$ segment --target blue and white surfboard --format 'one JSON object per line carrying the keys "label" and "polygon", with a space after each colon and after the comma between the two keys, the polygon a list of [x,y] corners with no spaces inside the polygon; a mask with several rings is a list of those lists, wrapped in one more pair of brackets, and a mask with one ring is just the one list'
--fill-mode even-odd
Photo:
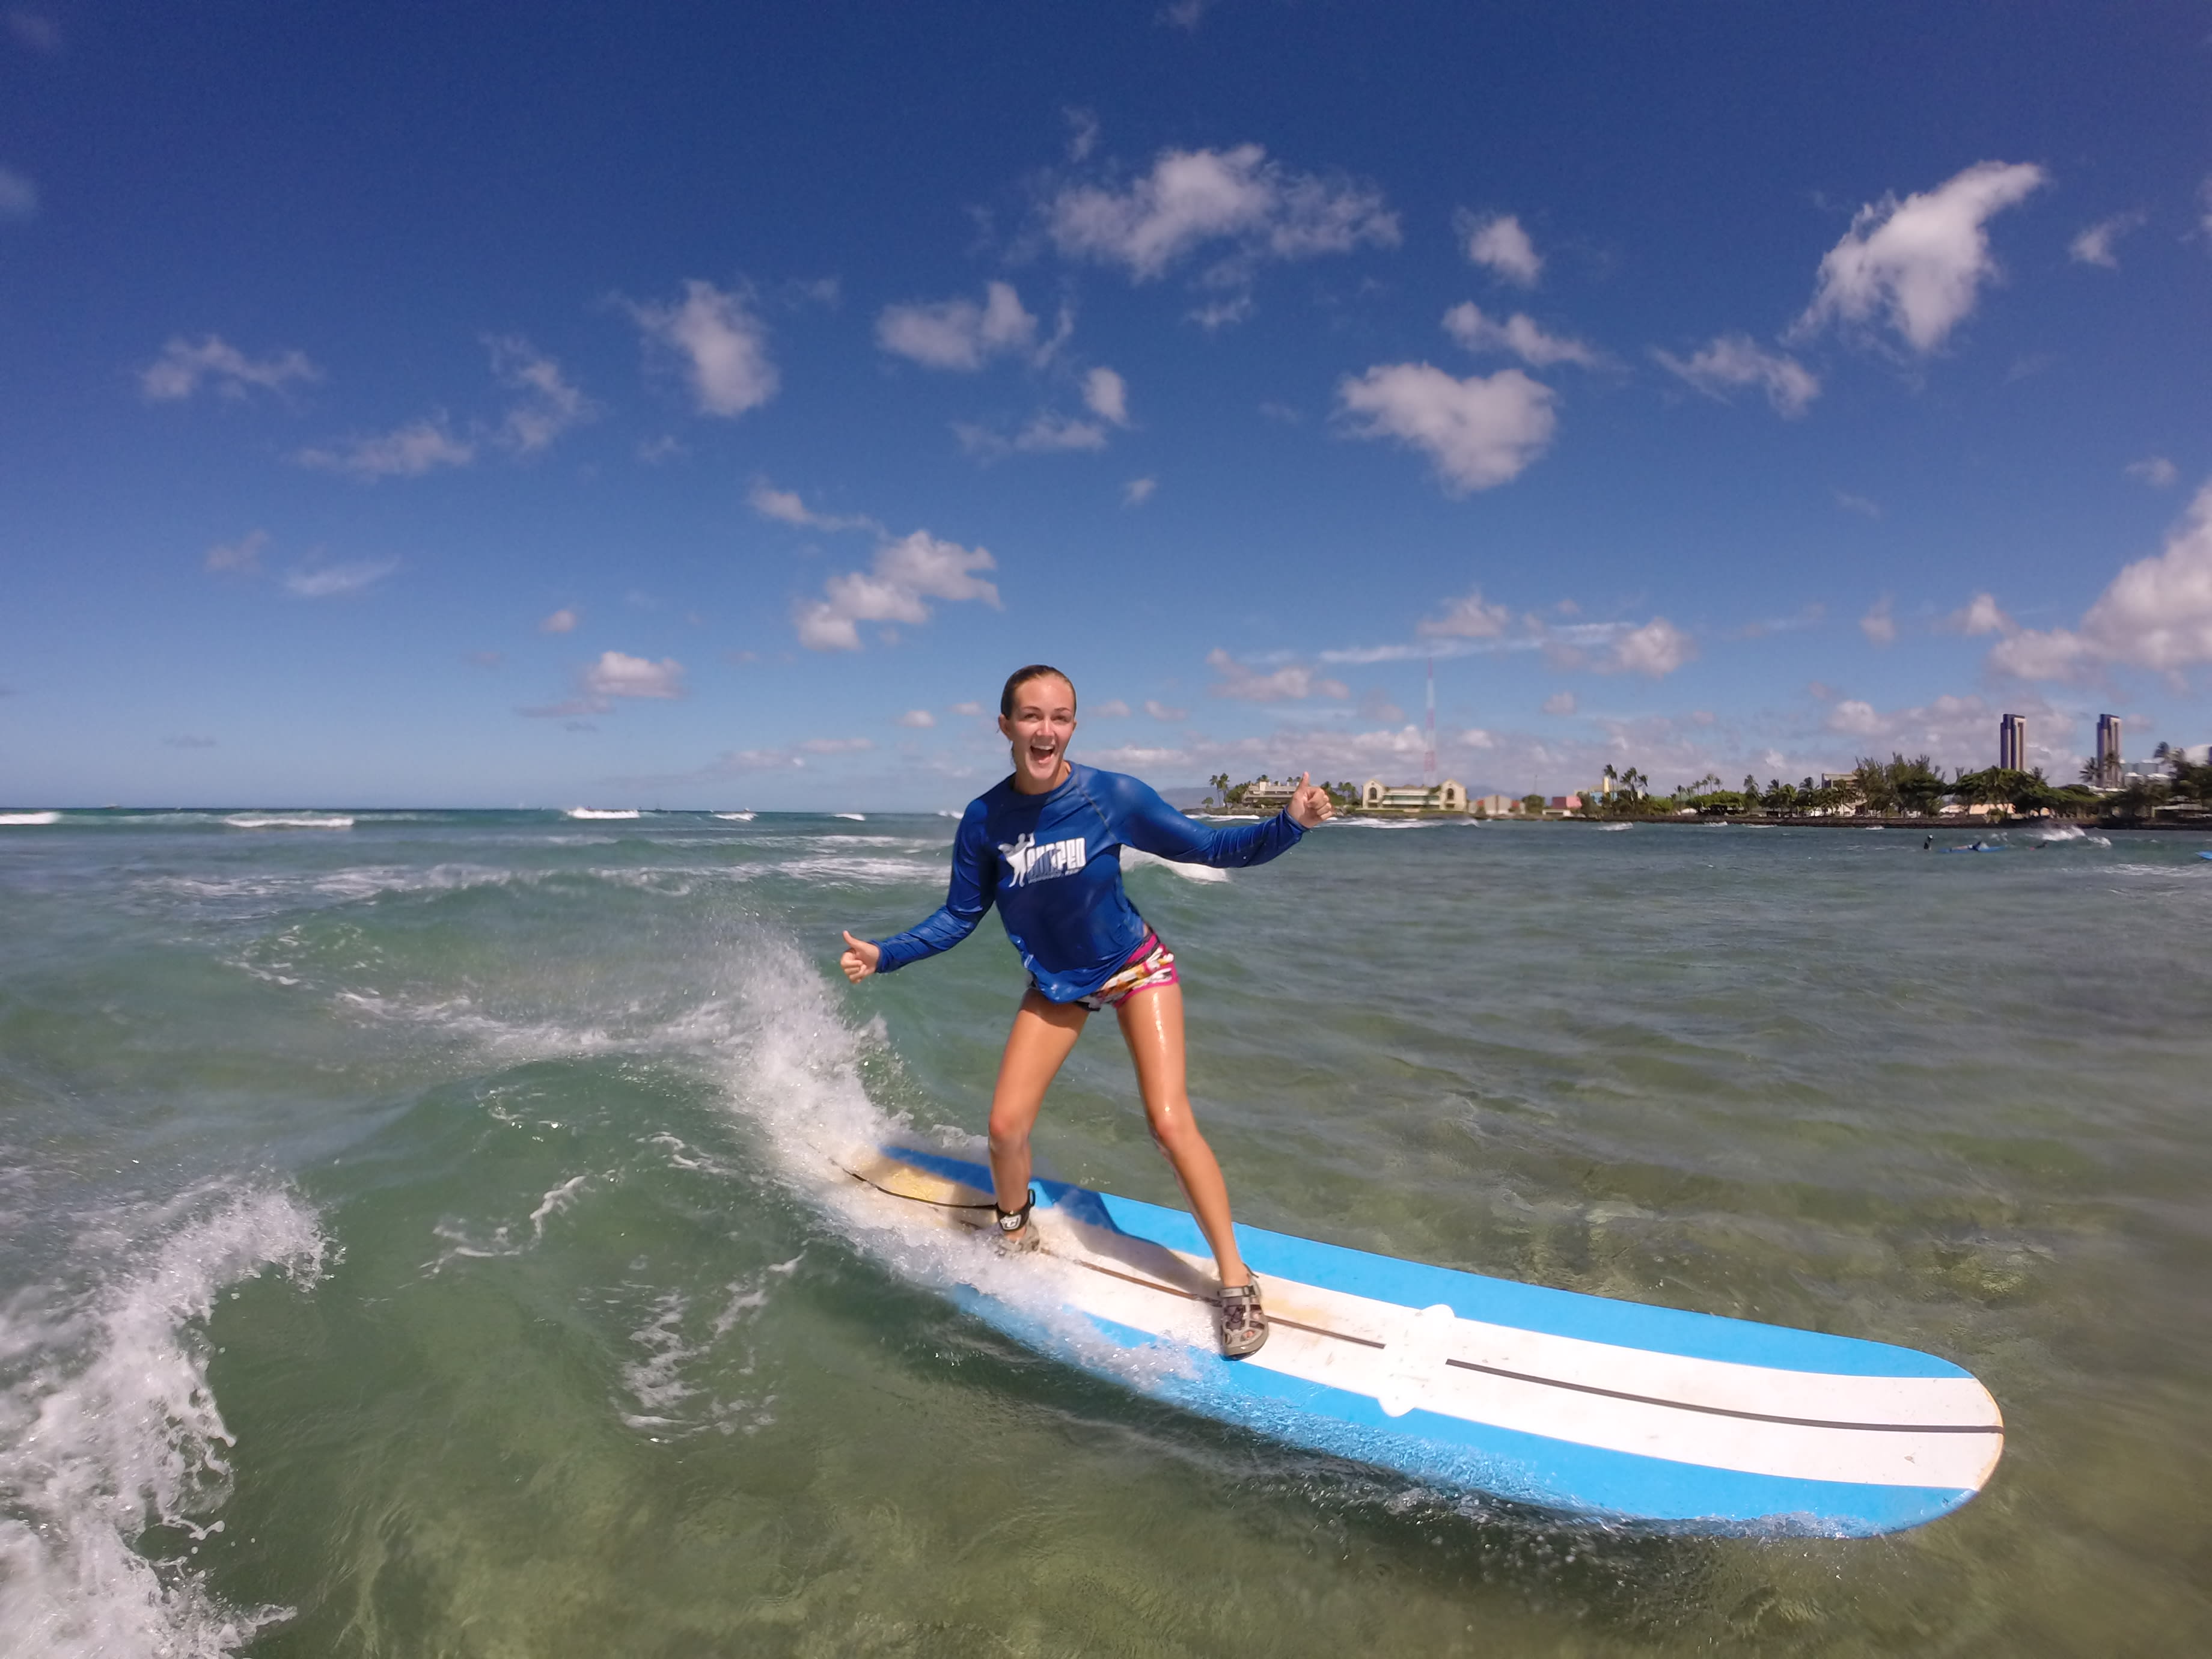
{"label": "blue and white surfboard", "polygon": [[[1041,1252],[1009,1261],[978,1249],[978,1284],[1004,1285],[1009,1269],[1053,1273],[1060,1316],[969,1285],[959,1297],[979,1316],[1042,1352],[1206,1416],[1441,1485],[1598,1519],[1693,1532],[1869,1536],[1923,1524],[1962,1505],[1988,1481],[2002,1449],[2002,1419],[1981,1382],[1951,1362],[1899,1346],[1523,1285],[1238,1225],[1240,1249],[1262,1285],[1272,1333],[1264,1348],[1241,1362],[1222,1359],[1211,1344],[1212,1256],[1189,1214],[1063,1183],[1036,1181]],[[928,1151],[890,1146],[849,1171],[908,1224],[986,1224],[990,1179],[983,1166]]]}

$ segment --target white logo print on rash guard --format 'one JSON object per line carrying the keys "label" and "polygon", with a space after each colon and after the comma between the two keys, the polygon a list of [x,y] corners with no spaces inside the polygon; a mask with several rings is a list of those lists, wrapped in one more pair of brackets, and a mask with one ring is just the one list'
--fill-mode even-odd
{"label": "white logo print on rash guard", "polygon": [[1010,869],[1009,886],[1018,887],[1081,872],[1086,865],[1086,842],[1080,836],[1037,845],[1032,833],[1024,833],[1011,844],[1000,843],[997,847]]}

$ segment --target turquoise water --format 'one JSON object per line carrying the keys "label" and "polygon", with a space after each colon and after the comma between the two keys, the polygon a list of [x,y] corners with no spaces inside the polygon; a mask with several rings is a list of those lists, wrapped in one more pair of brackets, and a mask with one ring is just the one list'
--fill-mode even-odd
{"label": "turquoise water", "polygon": [[[1247,1221],[1490,1273],[1931,1348],[1976,1371],[2006,1411],[2008,1449],[1990,1490],[1954,1518],[1877,1541],[1662,1539],[1577,1524],[1443,1492],[1188,1418],[1024,1352],[951,1306],[941,1255],[854,1224],[829,1158],[894,1121],[973,1135],[1021,975],[994,921],[951,957],[849,990],[833,969],[838,927],[881,934],[939,898],[951,823],[938,817],[360,812],[0,815],[0,1624],[12,1654],[344,1655],[2172,1654],[2212,1644],[2212,1127],[2207,1121],[2212,878],[2195,836],[2013,837],[2008,858],[1926,858],[1917,833],[1571,825],[1333,826],[1275,865],[1215,880],[1147,864],[1128,883],[1185,968],[1194,1100]],[[1176,1201],[1103,1022],[1071,1061],[1039,1132],[1053,1173],[1157,1202]]]}

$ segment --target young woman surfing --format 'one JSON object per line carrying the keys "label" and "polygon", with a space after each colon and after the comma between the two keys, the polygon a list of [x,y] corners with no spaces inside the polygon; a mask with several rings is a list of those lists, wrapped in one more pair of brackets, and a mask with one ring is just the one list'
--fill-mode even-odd
{"label": "young woman surfing", "polygon": [[1013,774],[970,804],[957,831],[947,903],[915,929],[877,942],[846,934],[841,968],[853,983],[951,948],[967,937],[994,902],[1030,976],[1002,1057],[988,1121],[988,1142],[1000,1243],[1012,1249],[1032,1249],[1030,1135],[1048,1088],[1092,1012],[1113,1008],[1133,1059],[1152,1133],[1169,1160],[1217,1261],[1221,1350],[1233,1358],[1255,1352],[1267,1335],[1259,1288],[1239,1255],[1221,1170],[1193,1118],[1186,1089],[1182,1001],[1174,957],[1129,904],[1122,886],[1118,848],[1125,845],[1175,861],[1242,867],[1273,859],[1334,814],[1325,791],[1304,781],[1282,813],[1257,824],[1212,830],[1176,811],[1137,779],[1070,763],[1066,752],[1075,729],[1076,694],[1066,675],[1042,664],[1019,668],[1005,684],[999,727],[1012,745]]}

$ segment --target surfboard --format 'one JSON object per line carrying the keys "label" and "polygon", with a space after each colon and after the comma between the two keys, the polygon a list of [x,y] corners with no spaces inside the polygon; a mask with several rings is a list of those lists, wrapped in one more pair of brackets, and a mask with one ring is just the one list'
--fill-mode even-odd
{"label": "surfboard", "polygon": [[[1419,1482],[1593,1519],[1672,1532],[1870,1536],[1919,1526],[1960,1508],[1990,1479],[2002,1449],[2002,1417],[1983,1384],[1950,1361],[1901,1346],[1526,1285],[1238,1224],[1239,1248],[1262,1285],[1271,1335],[1257,1354],[1231,1362],[1212,1346],[1212,1257],[1190,1214],[1066,1183],[1036,1180],[1037,1251],[1008,1257],[979,1237],[975,1280],[954,1292],[962,1305],[1028,1346],[1188,1411],[1299,1446],[1395,1470]],[[842,1165],[894,1224],[988,1228],[992,1202],[987,1168],[933,1150],[889,1145]],[[1050,1276],[1029,1296],[1009,1292],[1008,1273]]]}
{"label": "surfboard", "polygon": [[1936,850],[1948,854],[1966,854],[1999,853],[2010,849],[2005,845],[1991,845],[1988,846],[1956,846],[1942,848]]}

